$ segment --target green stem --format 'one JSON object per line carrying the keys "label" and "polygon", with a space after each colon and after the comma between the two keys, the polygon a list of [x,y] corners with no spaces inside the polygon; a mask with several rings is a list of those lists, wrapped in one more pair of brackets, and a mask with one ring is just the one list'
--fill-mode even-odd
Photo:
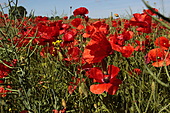
{"label": "green stem", "polygon": [[134,86],[131,86],[132,92],[132,97],[135,105],[138,112],[138,113],[142,113],[141,112],[136,102],[135,95]]}
{"label": "green stem", "polygon": [[169,104],[162,108],[158,113],[160,113],[164,110],[170,106],[170,102]]}
{"label": "green stem", "polygon": [[169,84],[166,84],[157,78],[147,66],[144,62],[144,65],[150,74],[157,82],[163,86],[168,87],[169,87]]}
{"label": "green stem", "polygon": [[170,19],[167,17],[166,17],[160,13],[154,10],[153,7],[152,7],[149,5],[143,0],[142,0],[143,2],[146,6],[148,8],[154,13],[158,15],[160,17],[166,21],[170,23]]}

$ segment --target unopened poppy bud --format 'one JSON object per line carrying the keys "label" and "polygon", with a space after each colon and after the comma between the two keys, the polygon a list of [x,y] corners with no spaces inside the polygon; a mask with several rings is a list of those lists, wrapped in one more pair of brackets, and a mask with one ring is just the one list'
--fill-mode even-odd
{"label": "unopened poppy bud", "polygon": [[88,95],[88,93],[85,87],[85,85],[86,84],[82,83],[81,84],[79,87],[79,92],[80,94],[84,94],[86,98]]}
{"label": "unopened poppy bud", "polygon": [[87,87],[86,89],[86,85],[87,84],[83,83],[82,82],[83,92],[86,98],[88,96]]}
{"label": "unopened poppy bud", "polygon": [[85,88],[84,94],[86,98],[88,95],[88,93],[86,89]]}
{"label": "unopened poppy bud", "polygon": [[63,56],[61,52],[59,50],[58,53],[59,60],[62,60],[63,58]]}
{"label": "unopened poppy bud", "polygon": [[102,104],[99,102],[96,104],[99,106]]}
{"label": "unopened poppy bud", "polygon": [[80,85],[79,87],[79,92],[82,96],[83,92],[82,87]]}
{"label": "unopened poppy bud", "polygon": [[65,109],[66,107],[66,102],[63,98],[62,100],[62,105]]}
{"label": "unopened poppy bud", "polygon": [[155,82],[152,82],[151,86],[152,92],[153,94],[155,91]]}

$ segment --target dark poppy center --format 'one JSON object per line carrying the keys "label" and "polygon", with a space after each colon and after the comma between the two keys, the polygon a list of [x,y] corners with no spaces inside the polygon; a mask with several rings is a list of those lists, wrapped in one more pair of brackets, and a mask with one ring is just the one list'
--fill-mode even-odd
{"label": "dark poppy center", "polygon": [[103,78],[104,83],[109,83],[110,81],[110,77],[107,77]]}

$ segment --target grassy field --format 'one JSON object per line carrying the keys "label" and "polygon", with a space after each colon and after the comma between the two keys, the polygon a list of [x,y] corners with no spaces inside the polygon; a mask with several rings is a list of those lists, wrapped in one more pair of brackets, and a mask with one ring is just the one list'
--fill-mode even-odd
{"label": "grassy field", "polygon": [[0,112],[3,113],[169,113],[170,111],[170,70],[170,55],[169,51],[170,45],[170,26],[168,18],[154,13],[150,10],[159,11],[156,9],[147,9],[140,13],[133,14],[131,19],[120,18],[118,14],[115,14],[115,17],[106,19],[91,19],[87,16],[89,11],[85,7],[81,7],[73,11],[75,18],[71,19],[64,17],[60,19],[50,19],[41,16],[35,17],[11,18],[11,15],[0,13]]}

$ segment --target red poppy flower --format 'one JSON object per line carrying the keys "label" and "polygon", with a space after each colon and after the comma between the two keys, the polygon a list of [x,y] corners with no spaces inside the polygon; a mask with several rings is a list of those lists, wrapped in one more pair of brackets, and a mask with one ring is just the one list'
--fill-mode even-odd
{"label": "red poppy flower", "polygon": [[68,16],[64,16],[63,19],[66,20],[68,19]]}
{"label": "red poppy flower", "polygon": [[[81,84],[80,78],[78,78],[72,77],[72,79],[76,82],[70,82],[70,86],[69,84],[68,89],[69,94],[72,94],[77,87],[80,82]],[[83,82],[86,80],[82,79],[82,83]]]}
{"label": "red poppy flower", "polygon": [[126,46],[123,46],[120,52],[121,52],[123,57],[127,57],[126,58],[131,56],[134,51],[134,47],[130,45]]}
{"label": "red poppy flower", "polygon": [[72,20],[71,23],[74,27],[78,27],[81,23],[82,19],[80,18],[76,18]]}
{"label": "red poppy flower", "polygon": [[26,110],[24,110],[19,113],[28,113],[28,111]]}
{"label": "red poppy flower", "polygon": [[[79,43],[80,45],[80,41],[75,39],[73,40],[75,41],[71,41],[69,42],[65,41],[60,43],[60,47],[64,49],[68,49],[70,47],[74,47],[78,45]],[[75,29],[74,28],[74,30],[75,30]]]}
{"label": "red poppy flower", "polygon": [[75,29],[80,30],[84,29],[84,26],[81,24]]}
{"label": "red poppy flower", "polygon": [[73,12],[74,16],[81,15],[82,16],[86,16],[84,15],[89,13],[88,9],[84,7],[82,7],[75,9]]}
{"label": "red poppy flower", "polygon": [[[0,97],[5,97],[7,94],[7,92],[11,92],[13,91],[5,90],[5,89],[2,85],[0,88]],[[10,88],[12,87],[8,85],[7,87],[6,85],[6,88]]]}
{"label": "red poppy flower", "polygon": [[118,36],[115,32],[114,36],[112,33],[109,37],[109,41],[111,45],[113,50],[120,52],[120,51],[122,47],[122,45],[123,47],[125,43],[125,39],[124,41],[122,37],[122,39],[118,38]]}
{"label": "red poppy flower", "polygon": [[146,38],[144,41],[135,40],[135,41],[137,44],[136,48],[135,46],[135,51],[144,51],[148,48],[146,48],[149,44],[151,41],[151,40]]}
{"label": "red poppy flower", "polygon": [[170,47],[170,40],[164,37],[158,37],[155,41],[154,43],[156,46],[168,48]]}
{"label": "red poppy flower", "polygon": [[157,48],[150,50],[147,55],[148,59],[147,57],[147,62],[153,61],[155,61],[151,64],[156,67],[160,67],[166,65],[166,66],[170,65],[170,53],[166,51],[168,49],[166,48]]}
{"label": "red poppy flower", "polygon": [[132,15],[135,17],[131,18],[130,23],[132,26],[138,26],[138,28],[136,30],[140,32],[147,33],[151,33],[152,28],[151,30],[152,18],[150,16],[144,13],[140,14],[141,13],[136,13]]}
{"label": "red poppy flower", "polygon": [[142,72],[139,68],[135,68],[131,71],[137,74],[138,75],[142,73]]}
{"label": "red poppy flower", "polygon": [[93,78],[95,81],[96,82],[101,83],[99,84],[94,84],[90,86],[90,91],[95,94],[101,94],[105,91],[109,93],[108,94],[112,95],[116,94],[117,89],[118,91],[119,86],[122,82],[121,80],[116,78],[120,70],[119,68],[113,65],[109,65],[108,68],[108,72],[105,73],[107,74],[103,74],[103,73],[101,69],[97,67],[95,67],[91,69],[90,70],[88,73],[89,74],[89,78]]}
{"label": "red poppy flower", "polygon": [[81,23],[82,19],[80,18],[76,18],[72,20],[71,23],[74,27],[77,27],[75,28],[79,30],[84,29],[84,27]]}
{"label": "red poppy flower", "polygon": [[94,26],[90,25],[87,25],[85,31],[86,31],[83,35],[84,38],[87,38],[91,36],[95,31]]}
{"label": "red poppy flower", "polygon": [[95,32],[99,32],[98,31],[105,33],[103,34],[108,34],[109,32],[109,25],[104,22],[106,21],[101,22],[103,21],[97,21],[92,24],[94,26],[95,30]]}
{"label": "red poppy flower", "polygon": [[[8,76],[8,74],[13,70],[11,69],[3,64],[4,63],[0,63],[0,78],[4,78],[4,77]],[[16,66],[17,61],[15,58],[12,62],[12,63],[6,61],[2,61],[9,66],[14,67],[12,66]],[[1,84],[2,83],[4,82],[0,80]]]}
{"label": "red poppy flower", "polygon": [[131,71],[129,71],[129,74],[132,75],[139,75],[143,72],[138,68],[135,68]]}
{"label": "red poppy flower", "polygon": [[70,61],[76,61],[80,60],[80,56],[81,50],[77,47],[72,47],[74,48],[69,48],[66,56],[68,57],[63,60]]}
{"label": "red poppy flower", "polygon": [[4,18],[8,18],[8,14],[3,14],[1,11],[0,13],[0,17],[2,18],[6,17]]}
{"label": "red poppy flower", "polygon": [[73,42],[75,37],[77,33],[77,31],[76,33],[73,29],[71,30],[70,30],[64,33],[63,38],[64,42]]}
{"label": "red poppy flower", "polygon": [[102,24],[102,22],[100,21],[95,21],[93,24],[93,26],[97,29],[99,29]]}
{"label": "red poppy flower", "polygon": [[36,22],[43,21],[47,21],[48,19],[48,17],[37,16],[36,18],[35,16],[35,20]]}
{"label": "red poppy flower", "polygon": [[48,26],[40,25],[38,26],[39,28],[38,33],[40,37],[41,38],[35,38],[35,40],[34,41],[38,43],[40,45],[46,45],[48,43],[52,44],[52,42],[56,40],[56,39],[59,34],[59,29],[61,29],[57,26]]}
{"label": "red poppy flower", "polygon": [[126,23],[123,21],[128,21],[123,19],[117,18],[116,20],[115,18],[112,22],[112,27],[117,27],[122,26],[120,25],[124,23],[122,22]]}
{"label": "red poppy flower", "polygon": [[[0,78],[6,77],[8,74],[9,73],[11,72],[11,69],[3,64],[1,62],[0,65]],[[4,61],[3,62],[8,65],[11,63]]]}
{"label": "red poppy flower", "polygon": [[106,37],[103,33],[99,32],[94,33],[91,37],[92,39],[88,43],[85,48],[83,54],[83,58],[86,62],[90,64],[93,63],[101,62],[102,60],[103,59],[108,56],[111,52],[112,50],[111,46],[109,42],[106,38]]}
{"label": "red poppy flower", "polygon": [[113,20],[115,21],[112,21],[112,27],[117,27],[118,25],[117,21]]}
{"label": "red poppy flower", "polygon": [[51,111],[54,113],[66,113],[66,108],[62,108],[64,109],[58,110],[55,109]]}
{"label": "red poppy flower", "polygon": [[6,92],[8,92],[2,87],[0,87],[0,97],[5,97],[6,96]]}
{"label": "red poppy flower", "polygon": [[101,33],[102,31],[105,35],[109,34],[109,25],[105,23],[102,23],[102,24],[99,29]]}
{"label": "red poppy flower", "polygon": [[[120,47],[124,46],[126,40],[125,39],[123,34],[116,34],[112,35],[112,33],[109,38],[110,40],[111,45],[113,46],[115,44],[120,46]],[[115,50],[113,47],[111,48]]]}
{"label": "red poppy flower", "polygon": [[133,39],[133,32],[131,31],[125,31],[121,34],[117,34],[116,32],[113,36],[112,33],[109,37],[110,41],[109,41],[111,45],[113,50],[120,52],[122,48],[125,44],[125,41],[130,40],[132,37]]}
{"label": "red poppy flower", "polygon": [[134,34],[132,31],[123,31],[122,36],[123,34],[123,39],[126,41],[132,39]]}
{"label": "red poppy flower", "polygon": [[96,21],[90,25],[87,25],[85,31],[87,31],[83,34],[83,38],[84,36],[86,38],[92,36],[90,35],[94,35],[92,34],[96,32],[101,32],[105,34],[106,36],[109,32],[109,25],[104,22],[106,21]]}
{"label": "red poppy flower", "polygon": [[[148,24],[146,23],[145,24],[141,22],[148,22],[151,23],[151,17],[149,18],[150,17],[146,14],[142,13],[143,14],[137,13],[133,14],[134,17],[130,19],[132,20],[130,21],[140,22],[142,23],[140,24],[144,24],[144,26]],[[141,23],[136,23],[138,25]],[[148,20],[147,21],[147,19],[148,19]]]}
{"label": "red poppy flower", "polygon": [[[147,13],[153,16],[157,15],[154,13],[149,9],[146,9],[142,11],[147,14]],[[151,8],[155,11],[158,12],[158,9],[155,8]]]}

